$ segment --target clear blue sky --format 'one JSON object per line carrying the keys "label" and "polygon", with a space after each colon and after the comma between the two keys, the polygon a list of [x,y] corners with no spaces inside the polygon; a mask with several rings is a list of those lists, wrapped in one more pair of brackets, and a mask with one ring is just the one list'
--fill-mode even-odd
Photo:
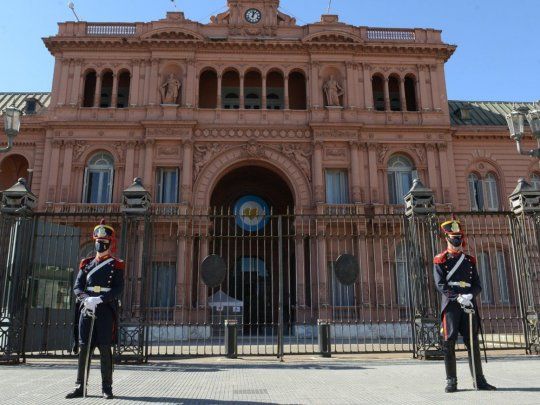
{"label": "clear blue sky", "polygon": [[[340,15],[341,21],[355,25],[408,28],[434,28],[443,30],[443,39],[448,43],[458,45],[458,49],[446,66],[447,87],[450,99],[506,101],[534,101],[540,99],[540,41],[539,32],[540,0],[333,0],[333,12]],[[42,43],[41,38],[57,33],[56,22],[74,20],[66,0],[1,0],[0,19],[0,50],[3,61],[0,65],[0,91],[50,91],[52,81],[53,59]],[[74,0],[81,19],[89,21],[149,21],[163,18],[166,12],[173,9],[170,0]],[[318,21],[325,11],[329,0],[281,0],[281,9],[297,18],[299,25]],[[188,18],[206,23],[210,16],[225,9],[226,0],[177,0],[178,9],[184,11]]]}

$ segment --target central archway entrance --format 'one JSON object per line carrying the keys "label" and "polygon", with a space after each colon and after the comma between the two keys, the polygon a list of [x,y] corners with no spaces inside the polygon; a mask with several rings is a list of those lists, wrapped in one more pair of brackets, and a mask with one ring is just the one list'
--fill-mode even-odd
{"label": "central archway entrance", "polygon": [[[217,214],[215,224],[212,251],[221,256],[227,265],[227,276],[222,286],[209,290],[209,296],[222,291],[238,303],[237,310],[241,316],[242,330],[245,335],[256,335],[275,336],[280,315],[285,323],[290,323],[294,316],[291,310],[295,294],[289,286],[294,286],[294,247],[283,241],[292,226],[292,215],[294,203],[293,194],[288,184],[277,172],[265,167],[253,165],[247,165],[232,170],[223,176],[215,186],[211,196],[211,204]],[[280,290],[283,290],[283,312],[279,312]],[[282,277],[280,286],[280,269]]]}

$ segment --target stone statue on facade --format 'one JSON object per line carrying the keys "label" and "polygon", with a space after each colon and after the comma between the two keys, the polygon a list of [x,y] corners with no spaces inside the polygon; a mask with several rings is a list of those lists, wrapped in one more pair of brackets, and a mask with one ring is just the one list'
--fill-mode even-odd
{"label": "stone statue on facade", "polygon": [[160,87],[160,92],[161,96],[162,104],[178,104],[178,99],[180,91],[181,86],[181,82],[177,79],[175,75],[171,73],[168,77],[166,82]]}
{"label": "stone statue on facade", "polygon": [[310,160],[312,155],[311,150],[305,150],[301,148],[303,147],[297,146],[297,147],[289,145],[282,145],[282,152],[288,156],[292,159],[299,165],[306,175],[309,180],[311,176],[311,167]]}
{"label": "stone statue on facade", "polygon": [[327,106],[336,107],[341,107],[340,97],[344,94],[344,89],[335,78],[332,74],[327,82],[324,83],[323,89],[325,93],[327,102]]}
{"label": "stone statue on facade", "polygon": [[209,162],[213,159],[216,154],[222,151],[223,147],[219,144],[215,143],[211,145],[196,145],[195,148],[196,153],[195,154],[195,158],[194,171],[195,177],[197,177],[202,168]]}

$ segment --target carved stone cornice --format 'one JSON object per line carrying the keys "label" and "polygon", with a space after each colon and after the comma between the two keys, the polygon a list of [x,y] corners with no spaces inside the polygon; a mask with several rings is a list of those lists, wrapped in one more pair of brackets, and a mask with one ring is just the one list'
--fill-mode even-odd
{"label": "carved stone cornice", "polygon": [[236,139],[240,139],[244,138],[253,139],[310,139],[311,135],[310,131],[306,129],[275,129],[241,128],[199,128],[194,131],[195,138],[203,138]]}

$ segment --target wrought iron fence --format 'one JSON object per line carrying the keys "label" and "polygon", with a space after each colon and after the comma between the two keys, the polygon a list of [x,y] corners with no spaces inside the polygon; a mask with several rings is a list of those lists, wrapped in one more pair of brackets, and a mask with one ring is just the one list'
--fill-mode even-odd
{"label": "wrought iron fence", "polygon": [[[89,242],[92,228],[102,218],[115,227],[118,237],[118,255],[126,260],[125,288],[121,301],[119,339],[115,352],[119,359],[141,361],[154,357],[224,355],[225,320],[236,320],[238,324],[238,355],[276,355],[318,353],[318,321],[330,323],[331,348],[333,353],[410,352],[422,357],[439,349],[439,297],[434,287],[432,257],[444,248],[438,234],[438,224],[449,215],[442,213],[408,217],[398,214],[361,214],[356,212],[335,210],[325,214],[294,212],[279,215],[235,214],[222,209],[192,212],[175,209],[154,211],[142,215],[86,213],[74,214],[35,213],[28,216],[1,214],[0,219],[0,301],[1,305],[0,356],[3,361],[17,361],[29,356],[69,356],[72,352],[75,302],[72,290],[80,259],[92,253],[93,245]],[[479,274],[484,286],[479,306],[484,320],[484,343],[488,349],[518,348],[533,351],[538,348],[538,307],[540,302],[539,219],[535,216],[517,217],[510,213],[458,213],[467,233],[468,251],[477,257]],[[224,264],[223,272],[208,273],[202,264],[209,255],[219,256]],[[353,258],[357,266],[341,268],[339,257]]]}

